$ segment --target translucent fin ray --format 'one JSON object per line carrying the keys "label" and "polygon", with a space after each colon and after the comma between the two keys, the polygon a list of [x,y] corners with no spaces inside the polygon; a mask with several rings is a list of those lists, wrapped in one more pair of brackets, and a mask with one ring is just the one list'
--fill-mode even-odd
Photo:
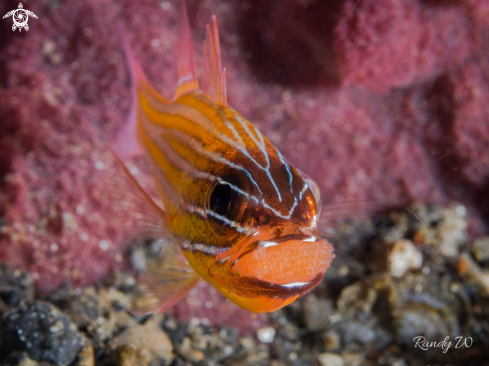
{"label": "translucent fin ray", "polygon": [[103,199],[112,203],[111,214],[116,227],[121,234],[120,240],[127,242],[140,241],[150,239],[163,239],[164,243],[158,257],[150,261],[146,271],[140,277],[130,305],[130,311],[140,315],[164,311],[173,304],[197,284],[200,278],[187,262],[179,248],[179,244],[173,238],[166,225],[167,215],[148,195],[138,183],[122,162],[108,146],[100,151],[93,152],[97,173],[93,181],[96,185],[103,182]]}
{"label": "translucent fin ray", "polygon": [[354,256],[362,246],[366,240],[372,236],[375,228],[375,217],[379,215],[383,206],[378,202],[367,200],[356,200],[348,202],[324,204],[318,221],[317,228],[319,235],[333,244],[336,253],[343,257],[343,261],[338,257],[336,262],[346,262]]}
{"label": "translucent fin ray", "polygon": [[175,92],[174,99],[176,99],[180,96],[199,89],[199,85],[196,72],[194,57],[194,49],[185,3],[183,0],[180,7],[179,41],[178,48],[178,79],[177,88]]}
{"label": "translucent fin ray", "polygon": [[176,302],[184,295],[198,284],[200,278],[197,274],[187,262],[174,239],[165,240],[165,241],[158,257],[154,259],[149,263],[148,268],[138,279],[138,284],[132,296],[128,310],[135,315],[144,315],[152,313],[160,313],[164,311]]}
{"label": "translucent fin ray", "polygon": [[138,183],[122,162],[110,148],[106,147],[101,151],[95,153],[96,162],[96,166],[99,176],[95,178],[104,184],[105,199],[112,203],[111,213],[118,229],[121,233],[125,242],[129,242],[139,240],[144,240],[150,238],[166,238],[171,237],[166,225],[167,219],[167,215],[148,195]]}
{"label": "translucent fin ray", "polygon": [[381,202],[370,200],[354,200],[350,201],[346,201],[337,203],[330,203],[322,204],[322,209],[319,220],[320,224],[332,219],[339,220],[368,217],[379,212],[383,207]]}
{"label": "translucent fin ray", "polygon": [[226,75],[225,69],[222,68],[221,56],[217,21],[214,14],[212,17],[212,27],[207,24],[207,34],[206,39],[204,42],[204,56],[202,80],[202,89],[213,101],[222,106],[227,106]]}
{"label": "translucent fin ray", "polygon": [[143,154],[143,150],[140,145],[137,136],[136,130],[137,124],[138,102],[138,91],[142,89],[151,94],[162,103],[168,104],[170,102],[160,95],[150,84],[140,64],[135,56],[127,36],[121,26],[118,27],[123,46],[126,59],[128,65],[131,82],[131,101],[129,114],[126,121],[120,129],[113,140],[111,145],[115,153],[122,159],[128,158]]}
{"label": "translucent fin ray", "polygon": [[130,75],[132,84],[136,85],[143,82],[147,82],[147,79],[142,68],[135,55],[133,51],[128,38],[125,32],[120,28],[120,36],[123,44],[124,52],[129,68]]}

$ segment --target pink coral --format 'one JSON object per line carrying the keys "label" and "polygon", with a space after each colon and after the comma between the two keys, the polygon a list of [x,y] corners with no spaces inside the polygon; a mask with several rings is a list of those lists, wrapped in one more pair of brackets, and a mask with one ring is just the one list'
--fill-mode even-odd
{"label": "pink coral", "polygon": [[469,42],[471,34],[470,18],[464,8],[452,6],[430,6],[417,1],[398,1],[386,0],[378,1],[366,0],[358,2],[352,0],[345,3],[341,20],[336,29],[336,44],[344,81],[386,92],[393,87],[404,87],[417,82],[421,82],[443,72],[453,66],[459,65],[469,56],[473,43]]}

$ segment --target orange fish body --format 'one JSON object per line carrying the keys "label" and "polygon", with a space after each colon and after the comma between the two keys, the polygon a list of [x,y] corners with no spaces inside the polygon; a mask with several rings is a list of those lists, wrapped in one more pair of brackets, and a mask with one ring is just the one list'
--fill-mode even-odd
{"label": "orange fish body", "polygon": [[[144,290],[151,292],[152,300],[148,302],[147,295],[143,290],[135,306],[135,312],[162,312],[202,278],[214,286],[226,297],[243,308],[257,313],[274,311],[292,302],[301,294],[310,290],[319,283],[334,257],[332,245],[318,236],[316,226],[319,210],[319,192],[315,183],[289,164],[276,148],[247,120],[227,104],[225,73],[222,69],[216,20],[207,29],[207,38],[204,44],[205,58],[200,89],[195,71],[192,42],[184,5],[181,12],[179,55],[179,84],[173,101],[166,100],[152,88],[137,64],[128,46],[126,50],[135,83],[134,95],[136,102],[133,125],[128,127],[134,133],[148,158],[165,208],[165,212],[150,204],[161,220],[162,232],[170,233],[173,250],[182,252],[190,267],[176,254],[162,258],[162,264],[149,270]],[[164,275],[169,273],[172,281],[165,280]]]}

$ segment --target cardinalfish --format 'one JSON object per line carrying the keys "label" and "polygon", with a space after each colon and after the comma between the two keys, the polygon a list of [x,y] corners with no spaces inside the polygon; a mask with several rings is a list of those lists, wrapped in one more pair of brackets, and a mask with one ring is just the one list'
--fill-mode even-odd
{"label": "cardinalfish", "polygon": [[123,210],[133,222],[129,225],[139,234],[165,239],[159,259],[152,262],[141,278],[132,307],[133,312],[141,314],[162,312],[203,279],[215,287],[227,298],[244,309],[257,313],[274,311],[294,301],[298,296],[312,290],[322,279],[334,257],[332,244],[318,236],[317,225],[320,208],[319,188],[313,180],[288,163],[284,157],[257,128],[227,103],[226,73],[222,66],[216,16],[207,27],[201,78],[197,78],[193,54],[193,45],[185,7],[182,2],[180,13],[178,56],[178,83],[173,100],[165,99],[150,85],[125,39],[125,50],[133,81],[134,106],[128,123],[115,141],[114,150],[120,156],[127,156],[130,149],[141,149],[148,158],[164,208],[160,208],[132,178],[128,176],[138,199],[146,206],[135,214],[127,208]]}

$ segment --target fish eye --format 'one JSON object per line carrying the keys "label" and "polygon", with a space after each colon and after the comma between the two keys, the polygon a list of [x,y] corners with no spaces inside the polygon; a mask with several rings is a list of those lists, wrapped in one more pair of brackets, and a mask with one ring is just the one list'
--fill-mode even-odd
{"label": "fish eye", "polygon": [[316,220],[318,219],[320,214],[321,208],[320,191],[318,186],[315,181],[308,177],[304,177],[304,180],[306,184],[312,193],[316,202]]}
{"label": "fish eye", "polygon": [[207,215],[212,221],[220,226],[227,227],[231,226],[239,217],[243,207],[242,208],[243,194],[239,192],[241,191],[239,177],[232,175],[227,175],[219,178],[217,181],[211,188],[208,195],[207,204]]}
{"label": "fish eye", "polygon": [[307,177],[303,179],[304,180],[308,187],[310,189],[313,194],[317,204],[319,205],[320,203],[320,191],[318,185],[311,179]]}
{"label": "fish eye", "polygon": [[230,186],[226,184],[218,183],[214,188],[211,194],[210,199],[210,209],[218,215],[225,217],[231,207],[232,191]]}
{"label": "fish eye", "polygon": [[305,183],[311,192],[314,198],[316,205],[317,209],[316,210],[316,218],[318,218],[320,214],[321,206],[321,201],[320,190],[316,182],[306,174],[300,171],[299,171],[304,180]]}

